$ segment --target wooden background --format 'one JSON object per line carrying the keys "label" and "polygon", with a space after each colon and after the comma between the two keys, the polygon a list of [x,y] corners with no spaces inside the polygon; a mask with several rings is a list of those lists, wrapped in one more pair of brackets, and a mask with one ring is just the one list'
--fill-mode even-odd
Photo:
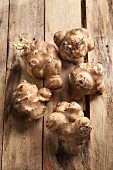
{"label": "wooden background", "polygon": [[[1,40],[0,49],[0,159],[1,157],[0,166],[0,170],[76,170],[113,170],[113,112],[112,114],[113,106],[113,56],[113,0],[0,0],[0,36]],[[12,93],[19,82],[25,79],[30,82],[35,84],[39,87],[43,87],[43,81],[31,79],[23,69],[23,64],[16,51],[13,47],[13,43],[18,42],[19,38],[19,34],[24,34],[26,38],[32,40],[33,38],[47,41],[53,43],[53,34],[59,30],[67,30],[73,28],[78,28],[80,27],[87,27],[91,36],[95,42],[95,50],[88,54],[88,60],[95,62],[99,61],[103,64],[105,71],[105,80],[106,90],[102,96],[95,96],[88,98],[86,98],[83,104],[84,108],[88,113],[92,122],[93,129],[88,143],[80,147],[75,157],[68,157],[60,153],[55,152],[56,141],[52,138],[50,133],[47,130],[45,125],[46,117],[28,124],[22,121],[15,121],[12,116],[11,103],[11,99]],[[63,89],[54,92],[52,99],[48,104],[48,114],[52,112],[53,106],[59,101],[65,100],[70,101],[68,83],[68,75],[74,66],[63,61],[63,71],[62,76],[64,83]]]}

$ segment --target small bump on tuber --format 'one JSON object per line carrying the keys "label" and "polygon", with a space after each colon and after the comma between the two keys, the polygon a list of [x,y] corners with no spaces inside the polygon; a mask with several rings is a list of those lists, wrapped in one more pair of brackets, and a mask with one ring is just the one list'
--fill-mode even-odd
{"label": "small bump on tuber", "polygon": [[36,86],[36,85],[31,84],[24,80],[23,82],[19,84],[13,94],[13,112],[15,117],[21,117],[25,118],[29,120],[37,119],[45,115],[47,111],[47,108],[45,104],[46,101],[49,101],[52,95],[49,89],[45,88],[38,89]]}
{"label": "small bump on tuber", "polygon": [[58,46],[60,53],[61,57],[65,60],[69,61],[75,64],[75,65],[80,63],[83,62],[84,57],[84,55],[85,57],[89,50],[90,51],[94,49],[94,42],[89,38],[89,34],[87,29],[83,28],[78,28],[80,29],[74,29],[64,32],[66,31],[59,31],[54,34],[54,41],[57,46]]}
{"label": "small bump on tuber", "polygon": [[71,86],[72,99],[76,101],[76,100],[80,100],[84,95],[90,95],[96,93],[102,94],[104,92],[105,88],[104,81],[103,83],[104,73],[103,68],[101,64],[99,63],[95,64],[91,63],[82,63],[74,68],[74,70],[70,73],[69,78],[70,88]]}
{"label": "small bump on tuber", "polygon": [[22,43],[18,43],[13,45],[19,50],[23,50],[21,57],[25,63],[26,69],[29,75],[35,78],[38,78],[45,79],[45,87],[46,87],[52,90],[56,90],[62,87],[62,80],[60,75],[61,73],[61,69],[62,67],[61,62],[58,56],[58,53],[54,45],[48,43],[43,41],[36,41],[29,42],[28,40],[24,39],[23,39]]}
{"label": "small bump on tuber", "polygon": [[59,141],[64,141],[62,142],[68,145],[73,145],[75,146],[80,145],[82,144],[84,140],[88,139],[90,133],[92,128],[90,120],[86,117],[84,117],[84,114],[80,105],[75,102],[73,102],[69,103],[64,101],[65,102],[62,102],[58,103],[54,109],[54,112],[48,116],[47,120],[46,125],[51,132],[55,133],[58,137]]}

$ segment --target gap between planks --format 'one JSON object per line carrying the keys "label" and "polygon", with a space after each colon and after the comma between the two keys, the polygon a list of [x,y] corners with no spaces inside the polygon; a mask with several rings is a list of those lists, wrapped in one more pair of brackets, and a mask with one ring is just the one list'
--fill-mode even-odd
{"label": "gap between planks", "polygon": [[[81,23],[82,27],[87,29],[87,25],[86,10],[86,0],[82,0],[81,3]],[[84,105],[85,109],[83,110],[85,110],[84,114],[86,114],[84,115],[90,119],[90,96],[86,95],[84,98],[84,103],[85,107]],[[84,59],[84,62],[87,63],[88,61],[88,55],[87,53]]]}

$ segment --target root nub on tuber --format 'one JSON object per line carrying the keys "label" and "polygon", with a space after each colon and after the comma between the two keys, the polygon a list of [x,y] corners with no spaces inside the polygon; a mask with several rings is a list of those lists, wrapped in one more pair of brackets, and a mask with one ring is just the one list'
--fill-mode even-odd
{"label": "root nub on tuber", "polygon": [[84,95],[89,95],[93,94],[97,92],[97,93],[102,94],[105,89],[105,86],[103,80],[104,74],[102,65],[99,63],[95,64],[91,63],[82,63],[74,68],[74,70],[70,73],[69,77],[70,87],[71,87],[72,99],[76,101],[77,100],[81,99]]}
{"label": "root nub on tuber", "polygon": [[65,60],[69,61],[75,64],[75,65],[80,63],[83,62],[84,57],[84,55],[85,57],[89,50],[90,51],[94,49],[94,42],[89,38],[89,34],[87,29],[83,28],[78,28],[80,29],[74,29],[67,31],[60,31],[55,33],[54,36],[54,41],[57,46],[58,46],[60,53],[61,57]]}
{"label": "root nub on tuber", "polygon": [[23,82],[19,84],[13,94],[13,112],[15,117],[23,117],[29,120],[37,119],[45,115],[47,111],[47,106],[46,108],[45,102],[49,101],[52,95],[49,89],[43,88],[39,89],[34,85],[29,83],[24,80]]}
{"label": "root nub on tuber", "polygon": [[47,120],[46,125],[49,129],[51,132],[55,133],[58,137],[59,141],[62,141],[68,147],[72,145],[77,146],[82,144],[84,140],[87,140],[92,129],[90,120],[86,117],[84,117],[84,114],[80,105],[75,102],[73,102],[69,103],[64,101],[65,102],[62,102],[58,103],[54,109],[54,111],[53,113],[49,115]]}
{"label": "root nub on tuber", "polygon": [[18,43],[13,45],[16,46],[17,49],[22,50],[23,50],[21,57],[25,63],[26,69],[29,75],[35,78],[39,78],[43,79],[44,77],[45,81],[45,87],[50,88],[48,89],[54,90],[58,89],[62,87],[62,80],[60,75],[61,73],[61,62],[58,56],[58,53],[54,45],[48,43],[43,41],[34,41],[30,42],[25,39],[22,43]]}

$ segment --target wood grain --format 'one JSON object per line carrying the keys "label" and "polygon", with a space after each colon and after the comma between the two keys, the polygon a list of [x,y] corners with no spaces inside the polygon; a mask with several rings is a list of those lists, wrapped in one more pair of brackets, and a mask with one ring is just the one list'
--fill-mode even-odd
{"label": "wood grain", "polygon": [[[112,0],[81,0],[43,0],[39,1],[35,0],[0,0],[0,34],[1,38],[0,55],[0,100],[0,158],[1,156],[0,167],[1,170],[53,170],[113,170],[113,116],[112,112],[113,108],[113,55],[113,4]],[[43,87],[43,81],[39,80],[34,80],[28,76],[23,67],[23,64],[21,60],[18,56],[19,52],[14,49],[13,44],[19,41],[19,34],[23,34],[23,36],[30,40],[34,38],[48,41],[48,42],[53,43],[53,37],[54,33],[60,30],[67,30],[73,28],[81,27],[81,23],[88,28],[90,34],[95,42],[95,50],[88,54],[89,61],[96,62],[100,62],[103,64],[105,71],[105,80],[106,90],[102,96],[92,96],[90,104],[90,116],[92,123],[93,129],[90,137],[90,141],[82,146],[76,147],[76,153],[75,157],[64,155],[59,148],[57,151],[58,143],[57,138],[46,129],[46,117],[37,121],[31,122],[25,122],[21,120],[15,120],[12,115],[12,105],[11,100],[12,94],[18,83],[25,79],[31,83],[35,84],[39,87]],[[70,90],[68,84],[68,75],[73,68],[73,65],[67,62],[62,60],[62,65],[63,69],[62,73],[62,77],[64,85],[62,89],[53,92],[53,96],[48,105],[48,113],[49,115],[52,111],[55,104],[63,100],[70,101]],[[5,112],[3,115],[4,109],[4,99],[5,101]],[[81,9],[81,1],[82,3],[82,12]]]}
{"label": "wood grain", "polygon": [[113,71],[113,21],[112,23],[113,17],[113,4],[112,0],[99,0],[101,1],[96,0],[90,1],[91,0],[86,0],[87,12],[87,27],[90,33],[95,41],[95,50],[89,53],[89,60],[95,62],[101,62],[103,65],[105,72],[105,77],[104,82],[105,80],[106,89],[103,95],[101,96],[93,96],[91,100],[91,119],[93,127],[92,133],[91,134],[89,152],[89,159],[90,169],[93,170],[112,170],[113,168],[113,132],[112,134],[113,128],[113,112],[112,114],[113,106],[113,77],[112,79]]}
{"label": "wood grain", "polygon": [[[53,37],[54,33],[60,30],[68,30],[73,28],[77,28],[81,27],[81,2],[78,0],[68,0],[64,1],[64,0],[59,1],[55,0],[51,0],[47,1],[47,0],[45,2],[45,40],[51,43],[53,43]],[[65,156],[62,152],[58,151],[57,150],[58,145],[57,147],[58,142],[54,135],[47,131],[46,126],[46,117],[45,120],[45,131],[44,129],[45,135],[44,158],[44,169],[47,170],[68,170],[80,170],[84,169],[83,161],[82,160],[84,157],[83,150],[82,152],[81,146],[77,148],[77,153],[75,157]],[[73,65],[66,62],[62,60],[62,64],[63,70],[62,69],[63,88],[59,90],[53,92],[53,96],[51,101],[50,101],[48,105],[48,110],[49,108],[48,114],[52,113],[53,108],[56,104],[57,103],[61,101],[70,101],[70,91],[68,83],[68,76],[70,72],[73,68]]]}
{"label": "wood grain", "polygon": [[[2,156],[2,143],[3,137],[2,139],[3,135],[3,120],[4,114],[3,116],[4,111],[4,107],[5,91],[5,84],[6,68],[7,52],[7,42],[8,26],[8,13],[9,5],[8,0],[1,0],[0,5],[0,34],[1,40],[0,44],[1,42],[0,49],[0,159]],[[1,160],[0,162],[0,170],[1,168]]]}
{"label": "wood grain", "polygon": [[34,80],[28,76],[26,72],[23,69],[23,65],[21,60],[18,56],[17,51],[14,49],[13,44],[19,41],[19,34],[23,34],[24,37],[31,40],[34,38],[37,39],[44,39],[44,0],[39,1],[35,0],[34,1],[30,0],[10,0],[9,17],[9,36],[8,34],[9,39],[8,43],[9,43],[8,55],[7,66],[7,74],[6,81],[7,79],[6,100],[5,118],[4,127],[4,136],[3,145],[2,168],[4,170],[31,170],[35,169],[40,170],[42,169],[42,118],[38,121],[32,122],[26,122],[22,120],[15,120],[12,115],[11,100],[12,94],[16,86],[24,79],[32,83],[35,83],[39,87],[43,86],[43,82],[38,80]]}

